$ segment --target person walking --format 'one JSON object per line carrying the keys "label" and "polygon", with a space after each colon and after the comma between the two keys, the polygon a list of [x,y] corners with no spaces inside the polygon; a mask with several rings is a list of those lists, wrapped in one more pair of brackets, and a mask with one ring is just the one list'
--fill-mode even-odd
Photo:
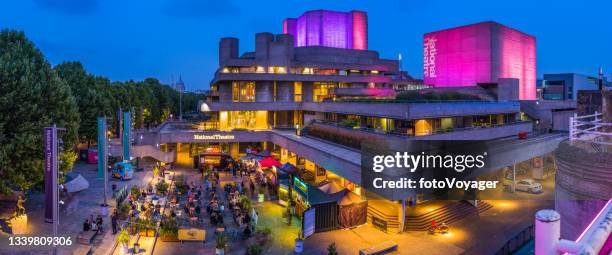
{"label": "person walking", "polygon": [[111,217],[112,233],[113,235],[117,233],[117,222],[118,218],[117,211],[115,208]]}

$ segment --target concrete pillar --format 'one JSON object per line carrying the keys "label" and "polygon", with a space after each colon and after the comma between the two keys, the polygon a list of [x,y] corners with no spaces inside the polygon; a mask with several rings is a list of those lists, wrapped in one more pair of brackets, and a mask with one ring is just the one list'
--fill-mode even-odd
{"label": "concrete pillar", "polygon": [[273,100],[274,88],[274,82],[272,81],[257,81],[255,85],[255,98],[256,102],[272,102]]}
{"label": "concrete pillar", "polygon": [[535,255],[550,255],[557,254],[556,249],[556,245],[560,237],[560,215],[556,211],[552,210],[541,210],[536,213],[535,218]]}
{"label": "concrete pillar", "polygon": [[313,102],[313,82],[302,82],[302,101],[307,102]]}
{"label": "concrete pillar", "polygon": [[232,102],[232,86],[231,82],[220,82],[218,83],[219,97],[219,102]]}
{"label": "concrete pillar", "polygon": [[283,102],[292,102],[293,100],[293,84],[292,82],[284,81],[280,81],[282,82],[277,81],[276,92],[276,101]]}
{"label": "concrete pillar", "polygon": [[239,143],[237,142],[231,142],[233,143],[229,143],[229,152],[230,156],[236,159],[239,157]]}

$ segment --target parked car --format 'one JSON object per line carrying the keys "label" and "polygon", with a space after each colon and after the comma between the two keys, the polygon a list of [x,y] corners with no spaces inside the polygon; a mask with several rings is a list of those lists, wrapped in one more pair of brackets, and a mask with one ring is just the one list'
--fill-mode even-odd
{"label": "parked car", "polygon": [[111,171],[113,177],[116,178],[123,180],[128,180],[132,178],[134,172],[134,168],[130,163],[126,162],[119,162],[117,163],[116,163],[114,168]]}
{"label": "parked car", "polygon": [[542,185],[532,179],[525,179],[518,181],[516,184],[516,190],[532,193],[539,193],[543,192]]}

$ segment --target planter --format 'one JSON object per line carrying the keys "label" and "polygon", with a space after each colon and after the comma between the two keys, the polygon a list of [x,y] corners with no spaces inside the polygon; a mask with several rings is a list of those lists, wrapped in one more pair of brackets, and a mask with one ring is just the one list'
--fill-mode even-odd
{"label": "planter", "polygon": [[224,255],[225,253],[225,249],[223,249],[215,248],[215,255]]}
{"label": "planter", "polygon": [[162,241],[167,242],[178,242],[179,240],[177,236],[161,236],[158,238]]}
{"label": "planter", "polygon": [[302,253],[303,251],[303,240],[301,239],[295,239],[295,243],[294,252],[297,253]]}
{"label": "planter", "polygon": [[126,242],[125,244],[121,244],[121,250],[123,254],[129,254],[129,250],[128,245]]}

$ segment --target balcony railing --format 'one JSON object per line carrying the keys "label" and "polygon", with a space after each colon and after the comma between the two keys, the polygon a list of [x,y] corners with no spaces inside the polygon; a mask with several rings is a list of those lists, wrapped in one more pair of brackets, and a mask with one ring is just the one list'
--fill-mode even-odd
{"label": "balcony railing", "polygon": [[[315,123],[348,129],[361,131],[378,134],[385,135],[390,135],[404,137],[410,137],[416,135],[410,133],[397,131],[399,130],[385,131],[380,129],[364,127],[345,125],[341,123],[331,121],[323,120],[313,120],[312,124]],[[532,123],[529,121],[517,121],[513,122],[509,122],[501,124],[485,125],[474,126],[470,127],[458,128],[452,128],[431,130],[431,132],[418,132],[416,136],[420,136],[441,134],[445,134],[455,132],[467,131],[474,130],[500,127],[519,124]]]}

